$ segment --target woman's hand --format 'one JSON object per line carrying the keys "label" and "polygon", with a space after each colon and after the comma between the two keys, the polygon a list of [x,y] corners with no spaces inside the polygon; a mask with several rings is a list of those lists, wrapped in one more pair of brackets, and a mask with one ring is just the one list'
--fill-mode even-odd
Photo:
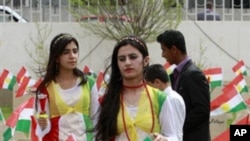
{"label": "woman's hand", "polygon": [[153,141],[167,141],[167,139],[165,137],[158,133],[153,133],[152,136],[153,137]]}

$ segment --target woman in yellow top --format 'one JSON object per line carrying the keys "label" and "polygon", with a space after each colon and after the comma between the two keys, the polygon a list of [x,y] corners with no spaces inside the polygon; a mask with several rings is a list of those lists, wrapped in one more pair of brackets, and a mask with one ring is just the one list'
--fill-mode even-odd
{"label": "woman in yellow top", "polygon": [[56,35],[51,42],[49,58],[44,78],[37,90],[37,96],[36,107],[38,114],[38,125],[36,129],[36,134],[41,137],[43,141],[63,141],[72,139],[76,141],[93,141],[93,135],[86,131],[93,128],[93,123],[92,118],[98,108],[98,99],[97,93],[92,93],[93,91],[92,87],[95,80],[85,74],[80,70],[77,67],[78,58],[79,54],[79,46],[77,40],[72,35],[65,33]]}
{"label": "woman in yellow top", "polygon": [[175,126],[176,118],[168,118],[168,115],[174,112],[169,101],[168,100],[167,95],[160,91],[151,87],[145,83],[143,74],[145,68],[147,68],[149,64],[149,56],[147,47],[143,40],[134,36],[128,36],[121,39],[116,45],[113,50],[113,53],[111,59],[111,65],[107,68],[105,72],[111,72],[109,80],[104,94],[101,100],[101,104],[99,112],[99,117],[95,129],[95,140],[100,141],[108,141],[112,140],[117,141],[148,141],[152,140],[157,141],[178,141],[177,134],[181,134],[178,131],[182,130],[182,126]]}

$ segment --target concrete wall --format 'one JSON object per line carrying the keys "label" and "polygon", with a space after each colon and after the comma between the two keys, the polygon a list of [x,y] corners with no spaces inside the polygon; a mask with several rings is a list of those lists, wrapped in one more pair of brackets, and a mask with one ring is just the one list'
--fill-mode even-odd
{"label": "concrete wall", "polygon": [[[115,43],[112,41],[103,40],[87,32],[77,23],[41,23],[37,24],[33,23],[6,23],[8,24],[0,23],[0,72],[5,68],[15,73],[24,65],[35,78],[35,74],[32,72],[31,67],[36,65],[28,54],[26,49],[33,50],[35,47],[31,40],[38,41],[38,26],[43,29],[41,30],[42,34],[46,31],[52,30],[51,32],[45,39],[45,44],[48,48],[51,40],[55,35],[61,32],[67,32],[73,34],[78,39],[80,46],[80,53],[79,68],[83,68],[86,63],[88,65],[96,72],[104,68],[107,63],[108,56],[111,55],[112,49]],[[250,33],[248,30],[250,26],[249,22],[182,22],[178,28],[178,29],[182,31],[185,37],[189,55],[196,62],[202,61],[207,67],[215,67],[220,66],[223,68],[224,80],[229,82],[234,77],[234,73],[232,71],[232,66],[236,64],[235,58],[236,60],[244,60],[249,72],[250,61],[249,56]],[[161,50],[159,44],[155,42],[147,44],[150,52],[151,63],[164,63],[165,61],[161,56]],[[201,48],[206,48],[204,54],[200,57]]]}

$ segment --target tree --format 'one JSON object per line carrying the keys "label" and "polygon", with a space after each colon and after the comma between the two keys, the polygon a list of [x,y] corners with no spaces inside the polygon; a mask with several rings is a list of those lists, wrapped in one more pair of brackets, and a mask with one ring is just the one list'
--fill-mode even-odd
{"label": "tree", "polygon": [[30,35],[30,40],[32,43],[34,47],[35,48],[26,48],[25,46],[25,49],[28,54],[31,58],[34,63],[35,64],[33,64],[29,66],[33,72],[37,75],[38,78],[43,77],[46,71],[46,65],[48,61],[49,55],[49,50],[46,46],[46,41],[51,33],[52,29],[47,25],[42,26],[37,23],[36,22],[37,32],[37,36],[36,38],[32,38],[34,37]]}
{"label": "tree", "polygon": [[[123,36],[130,35],[135,35],[140,37],[147,42],[155,41],[157,35],[158,35],[167,29],[173,29],[177,27],[180,22],[181,16],[181,3],[177,2],[176,4],[176,0],[80,0],[71,0],[71,4],[75,6],[73,11],[72,11],[82,26],[96,35],[102,38],[119,41]],[[90,21],[92,17],[101,22],[85,22],[82,20],[86,19]]]}

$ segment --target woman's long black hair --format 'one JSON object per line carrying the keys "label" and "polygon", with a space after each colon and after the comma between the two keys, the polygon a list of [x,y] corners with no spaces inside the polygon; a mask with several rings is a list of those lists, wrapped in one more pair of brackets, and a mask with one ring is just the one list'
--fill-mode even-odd
{"label": "woman's long black hair", "polygon": [[[38,87],[36,91],[36,111],[37,109],[37,105],[38,95],[44,87],[45,88],[52,80],[56,80],[55,79],[58,74],[58,65],[56,61],[58,57],[62,54],[65,48],[69,43],[73,42],[77,45],[78,51],[79,49],[79,45],[77,40],[71,35],[67,33],[60,33],[53,38],[50,45],[50,51],[48,63],[46,69],[46,73],[41,83]],[[80,80],[82,80],[79,85],[85,84],[87,81],[87,77],[80,69],[76,68],[73,71],[75,75],[81,77],[82,79]]]}
{"label": "woman's long black hair", "polygon": [[108,141],[115,137],[117,134],[117,118],[120,107],[120,97],[122,86],[122,78],[120,70],[118,66],[118,52],[121,47],[127,45],[131,45],[140,51],[143,57],[144,58],[149,55],[147,47],[144,41],[141,39],[137,37],[133,36],[129,36],[122,38],[116,45],[113,50],[113,52],[111,58],[111,62],[110,66],[108,66],[105,72],[106,74],[111,67],[111,72],[109,82],[108,80],[107,88],[101,103],[100,111],[98,121],[95,128],[96,132],[96,141]]}

